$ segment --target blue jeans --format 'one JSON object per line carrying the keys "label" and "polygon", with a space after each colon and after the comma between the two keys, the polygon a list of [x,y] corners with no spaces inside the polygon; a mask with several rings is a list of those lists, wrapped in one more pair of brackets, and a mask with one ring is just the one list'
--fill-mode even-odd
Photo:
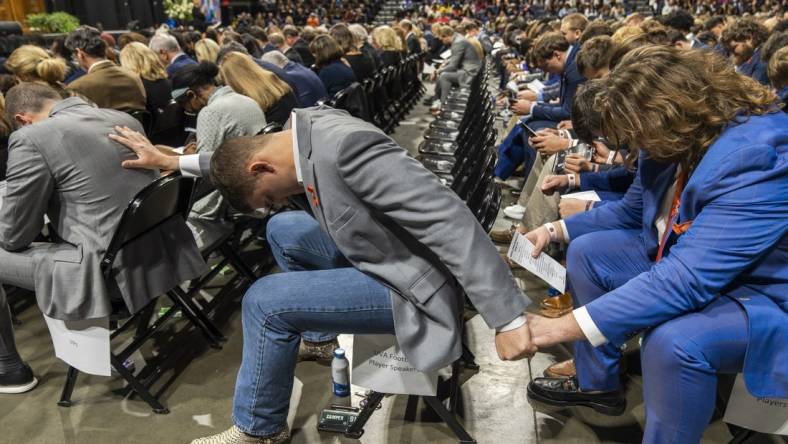
{"label": "blue jeans", "polygon": [[[742,371],[748,342],[747,314],[733,299],[721,297],[699,311],[686,314],[666,322],[646,333],[641,350],[646,421],[643,443],[695,443],[699,441],[713,413],[718,373],[737,373]],[[653,263],[647,255],[639,230],[609,230],[584,235],[571,241],[567,256],[567,271],[576,308],[581,306],[624,284],[630,279],[651,268]],[[594,348],[586,340],[575,343],[575,356],[578,380],[582,390],[614,390],[620,387],[619,372],[620,350],[610,343]]]}
{"label": "blue jeans", "polygon": [[[272,254],[280,269],[285,272],[296,271],[323,270],[350,267],[349,263],[338,249],[332,239],[321,228],[318,222],[311,216],[303,211],[291,211],[274,215],[268,222],[266,227],[267,239],[271,248]],[[329,341],[335,338],[335,334],[311,332],[305,332],[301,337],[310,342],[322,342]]]}
{"label": "blue jeans", "polygon": [[[242,361],[237,378],[233,406],[233,423],[247,434],[259,436],[272,435],[285,427],[301,336],[306,332],[361,334],[394,334],[394,324],[389,289],[373,278],[350,266],[341,268],[301,271],[289,271],[264,277],[251,286],[244,297],[242,313],[244,345]],[[301,211],[274,216],[269,223],[269,239],[280,239],[283,232],[294,233],[303,228],[301,222],[310,217]],[[307,236],[303,243],[295,242],[276,252],[277,261],[286,258],[293,259],[292,252],[304,253],[313,259],[337,259],[327,250],[315,249],[314,238]]]}

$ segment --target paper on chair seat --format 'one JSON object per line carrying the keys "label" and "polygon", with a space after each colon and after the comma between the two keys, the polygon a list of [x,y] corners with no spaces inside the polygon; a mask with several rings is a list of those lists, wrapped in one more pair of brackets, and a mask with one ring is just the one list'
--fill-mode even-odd
{"label": "paper on chair seat", "polygon": [[440,57],[445,60],[446,59],[448,59],[451,55],[451,49],[445,51],[440,54]]}
{"label": "paper on chair seat", "polygon": [[44,315],[45,320],[49,329],[55,351],[55,355],[69,365],[84,373],[103,376],[111,376],[109,317],[78,321],[65,321],[54,319]]}
{"label": "paper on chair seat", "polygon": [[352,384],[383,393],[394,394],[407,394],[427,396],[435,396],[437,392],[438,372],[421,372],[410,364],[397,344],[395,335],[354,335],[353,341],[352,368],[351,380]]}
{"label": "paper on chair seat", "polygon": [[781,399],[756,398],[747,391],[742,373],[738,374],[735,381],[724,416],[723,422],[735,425],[759,432],[787,436],[788,432],[788,400]]}
{"label": "paper on chair seat", "polygon": [[597,193],[593,190],[588,190],[590,191],[586,191],[566,194],[561,196],[562,200],[564,198],[576,199],[580,200],[593,201],[597,202],[601,200]]}
{"label": "paper on chair seat", "polygon": [[550,285],[561,293],[565,293],[566,281],[566,270],[562,265],[546,254],[540,254],[538,258],[533,258],[532,254],[534,246],[523,234],[516,232],[511,243],[507,254],[509,258]]}

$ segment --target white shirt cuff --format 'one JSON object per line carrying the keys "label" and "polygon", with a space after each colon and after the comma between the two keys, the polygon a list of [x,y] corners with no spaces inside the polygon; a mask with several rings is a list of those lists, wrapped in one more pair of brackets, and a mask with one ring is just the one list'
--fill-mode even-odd
{"label": "white shirt cuff", "polygon": [[586,338],[592,346],[597,347],[608,342],[590,316],[585,306],[573,310],[574,317],[584,334]]}
{"label": "white shirt cuff", "polygon": [[510,322],[500,327],[496,328],[496,331],[499,333],[505,332],[517,329],[526,324],[526,318],[524,315],[520,315]]}
{"label": "white shirt cuff", "polygon": [[563,219],[559,221],[559,222],[562,229],[564,243],[569,243],[570,241],[570,236],[564,220]]}
{"label": "white shirt cuff", "polygon": [[179,156],[179,168],[181,173],[184,177],[193,178],[201,177],[202,175],[200,167],[199,158],[199,154],[193,154],[189,155]]}

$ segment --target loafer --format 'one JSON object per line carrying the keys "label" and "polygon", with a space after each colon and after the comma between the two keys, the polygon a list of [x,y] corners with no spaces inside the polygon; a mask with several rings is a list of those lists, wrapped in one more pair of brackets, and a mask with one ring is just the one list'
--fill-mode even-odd
{"label": "loafer", "polygon": [[621,391],[599,392],[590,393],[581,391],[576,378],[536,378],[527,386],[527,395],[529,399],[547,405],[561,407],[583,406],[591,408],[599,413],[611,416],[618,416],[624,413],[626,409],[626,400]]}
{"label": "loafer", "polygon": [[329,362],[333,359],[334,350],[339,347],[338,341],[336,338],[330,341],[315,343],[308,342],[302,339],[299,348],[298,362],[308,361]]}
{"label": "loafer", "polygon": [[575,378],[577,373],[575,364],[574,359],[570,359],[552,365],[546,369],[545,369],[543,373],[545,377],[550,378]]}
{"label": "loafer", "polygon": [[490,237],[493,242],[504,244],[511,244],[513,237],[517,227],[515,225],[511,225],[511,227],[507,229],[498,229],[490,231]]}

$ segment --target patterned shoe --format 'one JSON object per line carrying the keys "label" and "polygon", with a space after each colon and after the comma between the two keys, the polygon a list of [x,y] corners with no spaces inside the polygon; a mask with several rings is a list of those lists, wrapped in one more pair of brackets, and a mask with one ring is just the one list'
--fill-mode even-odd
{"label": "patterned shoe", "polygon": [[490,237],[493,242],[503,244],[511,244],[515,232],[517,228],[515,225],[511,225],[509,229],[495,229],[490,232]]}
{"label": "patterned shoe", "polygon": [[231,428],[221,433],[214,435],[193,440],[190,444],[284,444],[290,442],[290,434],[288,428],[286,427],[276,434],[268,437],[257,437],[248,435],[244,433],[237,427],[234,424]]}
{"label": "patterned shoe", "polygon": [[315,343],[302,340],[299,347],[299,354],[298,358],[299,362],[306,361],[330,362],[333,358],[334,350],[340,347],[336,338],[330,341]]}

